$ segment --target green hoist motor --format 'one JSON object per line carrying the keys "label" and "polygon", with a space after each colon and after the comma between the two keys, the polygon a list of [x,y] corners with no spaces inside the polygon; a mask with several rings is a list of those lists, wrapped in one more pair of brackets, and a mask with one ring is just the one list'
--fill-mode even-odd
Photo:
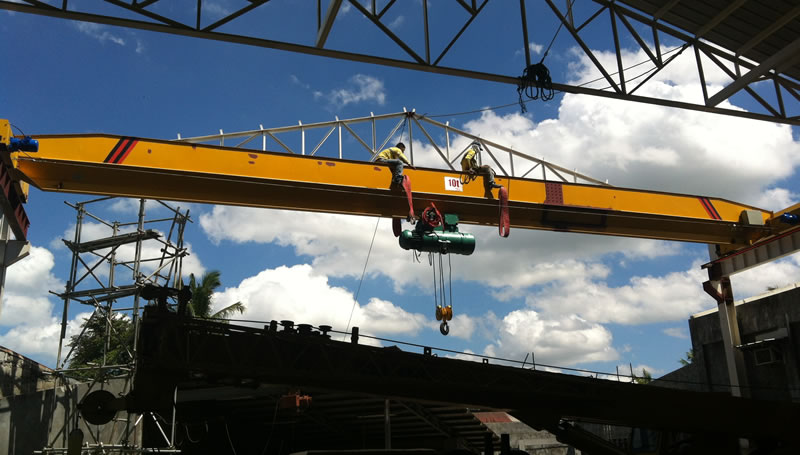
{"label": "green hoist motor", "polygon": [[454,254],[469,255],[473,253],[475,248],[475,239],[473,235],[468,233],[462,233],[458,231],[458,216],[454,214],[445,214],[443,217],[433,205],[424,211],[414,230],[404,230],[399,237],[399,244],[403,249],[446,254],[450,253]]}

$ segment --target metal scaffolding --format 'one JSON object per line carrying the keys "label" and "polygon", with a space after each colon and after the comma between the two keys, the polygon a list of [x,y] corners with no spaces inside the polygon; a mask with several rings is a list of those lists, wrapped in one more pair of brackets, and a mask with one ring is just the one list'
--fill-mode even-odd
{"label": "metal scaffolding", "polygon": [[[104,197],[68,205],[76,210],[76,220],[73,240],[62,240],[72,254],[69,276],[64,292],[55,294],[64,301],[55,374],[61,377],[79,376],[89,382],[88,387],[68,387],[64,394],[71,394],[78,404],[65,409],[69,417],[63,420],[64,428],[51,431],[51,439],[42,453],[63,453],[67,449],[56,447],[59,438],[79,428],[86,429],[90,437],[82,446],[84,451],[103,447],[106,453],[129,453],[142,451],[136,433],[144,417],[158,422],[155,415],[143,415],[135,418],[130,413],[105,425],[94,425],[86,412],[88,395],[100,389],[110,390],[117,396],[123,396],[131,390],[137,355],[136,351],[139,323],[143,306],[140,293],[145,285],[180,288],[182,284],[182,259],[188,254],[183,239],[186,222],[190,221],[188,209],[183,211],[161,201],[149,201],[168,209],[170,216],[146,219],[145,207],[148,200],[138,200],[138,217],[132,222],[107,221],[89,210],[114,198]],[[97,364],[71,366],[77,342],[96,329],[89,324],[99,322],[103,329],[102,360]],[[66,341],[71,303],[91,307],[91,315],[86,319],[79,334]],[[129,335],[114,327],[114,321],[129,318],[132,330]],[[124,351],[122,360],[110,357],[112,345]],[[87,222],[93,222],[90,232],[88,228]],[[65,346],[70,348],[62,357]],[[98,225],[102,232],[98,237]]]}

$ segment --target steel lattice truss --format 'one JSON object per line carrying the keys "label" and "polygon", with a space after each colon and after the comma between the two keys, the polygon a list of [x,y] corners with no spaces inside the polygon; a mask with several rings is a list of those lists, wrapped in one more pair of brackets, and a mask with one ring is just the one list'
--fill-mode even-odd
{"label": "steel lattice truss", "polygon": [[[544,160],[524,150],[519,150],[475,135],[468,132],[420,115],[413,111],[402,112],[347,119],[336,119],[332,121],[267,128],[261,127],[257,130],[224,133],[221,129],[220,134],[188,138],[177,138],[181,141],[193,143],[212,143],[236,147],[285,152],[292,154],[375,160],[380,151],[405,137],[409,137],[407,153],[413,164],[423,163],[427,166],[455,171],[460,169],[460,161],[470,144],[475,140],[481,144],[484,152],[478,155],[481,164],[488,164],[500,175],[504,176],[601,185],[608,185],[608,183]],[[360,155],[344,155],[348,145],[342,143],[350,138],[359,144],[356,148]],[[293,136],[291,142],[286,136]],[[299,147],[289,145],[299,143]]]}
{"label": "steel lattice truss", "polygon": [[[69,0],[0,0],[1,9],[242,44],[516,85],[524,69],[531,64],[528,35],[532,28],[554,30],[561,25],[564,31],[559,39],[570,39],[575,47],[581,49],[597,69],[601,88],[553,82],[552,89],[562,92],[585,94],[795,125],[800,125],[800,40],[796,33],[800,27],[800,6],[760,0],[739,0],[728,2],[725,8],[709,1],[694,2],[635,0],[566,0],[557,5],[551,0],[545,0],[550,15],[534,14],[528,11],[543,4],[533,2],[494,2],[488,7],[489,0],[454,0],[447,4],[437,2],[435,7],[449,9],[434,21],[429,12],[430,0],[412,3],[389,0],[317,0],[315,17],[305,17],[314,36],[268,37],[266,27],[254,32],[240,25],[247,15],[271,14],[275,0],[238,0],[239,8],[220,17],[214,4],[200,0],[185,3],[192,11],[175,12],[175,3],[156,0],[109,0],[77,3]],[[501,43],[492,42],[481,50],[469,50],[470,58],[452,57],[453,52],[468,35],[482,32],[476,23],[487,10],[497,7],[508,17],[503,27],[519,28],[517,47],[527,50],[519,58],[519,68],[512,73],[493,73],[475,69],[476,63],[482,61],[480,52],[493,52]],[[640,94],[654,76],[684,54],[694,55],[698,92],[702,91],[702,103],[686,102]],[[346,9],[354,10],[365,18],[363,25],[389,38],[397,47],[378,54],[351,48],[328,47],[329,38],[337,36],[334,25]],[[615,62],[603,63],[584,37],[588,29],[605,34],[616,57]],[[390,19],[397,10],[423,26],[418,29],[421,37],[406,33],[401,36],[392,31]],[[647,56],[644,66],[623,64],[624,44],[634,42]],[[708,93],[706,76],[710,70],[723,71],[731,80],[717,93]],[[747,112],[728,107],[722,102],[738,95],[750,98],[758,110]],[[445,28],[456,31],[445,40],[434,40],[432,31]],[[666,52],[661,43],[668,43],[673,52]],[[756,21],[750,11],[758,11],[761,16]],[[289,15],[284,7],[279,14]]]}

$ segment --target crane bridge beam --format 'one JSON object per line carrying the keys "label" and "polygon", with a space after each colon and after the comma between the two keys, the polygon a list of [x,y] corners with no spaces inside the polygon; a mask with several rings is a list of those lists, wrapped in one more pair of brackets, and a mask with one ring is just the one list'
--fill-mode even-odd
{"label": "crane bridge beam", "polygon": [[[390,186],[392,170],[385,164],[368,162],[139,138],[106,135],[37,136],[40,145],[38,153],[12,153],[17,177],[44,191],[120,196],[384,217],[405,217],[409,210],[403,191]],[[771,212],[719,198],[564,182],[555,182],[499,176],[496,181],[508,189],[511,226],[518,228],[585,233],[718,244],[728,247],[742,247],[774,233],[770,224]],[[434,202],[441,212],[458,214],[461,223],[495,226],[498,222],[498,192],[485,187],[481,177],[469,184],[461,184],[461,172],[420,167],[404,171],[411,179],[416,212]],[[743,212],[748,212],[747,222],[742,221]]]}

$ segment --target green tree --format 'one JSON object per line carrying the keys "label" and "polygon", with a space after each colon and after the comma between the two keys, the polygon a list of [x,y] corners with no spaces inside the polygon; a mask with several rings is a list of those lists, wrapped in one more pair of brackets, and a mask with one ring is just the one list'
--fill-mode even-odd
{"label": "green tree", "polygon": [[691,350],[686,352],[686,357],[684,358],[679,359],[679,363],[683,366],[686,366],[692,363],[693,363],[694,357],[694,352],[695,351]]}
{"label": "green tree", "polygon": [[[126,365],[132,362],[133,340],[134,332],[132,322],[128,316],[118,313],[113,314],[107,327],[107,320],[103,311],[98,311],[89,318],[84,320],[85,329],[82,335],[73,335],[67,345],[73,349],[70,357],[69,368],[85,368],[102,366],[105,351],[105,365]],[[70,372],[70,376],[82,379],[91,379],[98,376],[99,370],[93,369],[87,369]],[[113,370],[105,370],[110,374],[115,374],[120,372]]]}
{"label": "green tree", "polygon": [[230,305],[212,314],[213,294],[217,288],[221,285],[220,274],[219,270],[213,270],[205,273],[198,282],[193,274],[190,274],[189,281],[189,286],[192,293],[192,297],[188,306],[188,311],[192,316],[200,318],[229,319],[236,312],[243,313],[245,309],[245,305],[239,302]]}
{"label": "green tree", "polygon": [[652,377],[650,373],[644,368],[642,370],[642,376],[636,376],[634,373],[633,377],[633,381],[639,384],[648,384],[652,381]]}

